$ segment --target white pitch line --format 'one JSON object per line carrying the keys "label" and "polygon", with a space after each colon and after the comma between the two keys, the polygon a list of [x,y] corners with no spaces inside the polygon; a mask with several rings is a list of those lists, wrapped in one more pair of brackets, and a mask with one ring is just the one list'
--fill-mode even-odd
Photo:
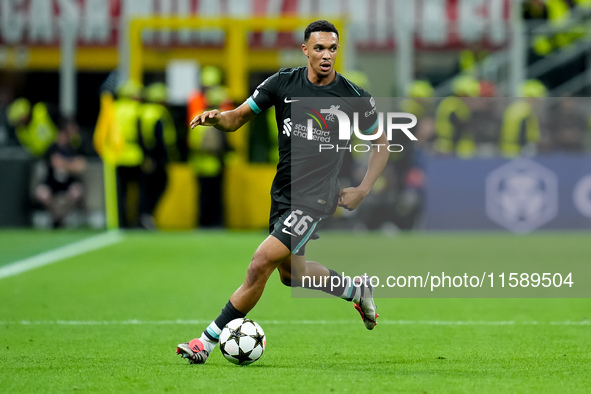
{"label": "white pitch line", "polygon": [[[0,321],[0,325],[13,325],[26,326],[37,325],[41,326],[50,325],[81,326],[124,325],[201,325],[210,323],[210,320],[185,320],[181,319],[171,320],[143,320],[131,319],[129,320],[31,320],[9,321]],[[379,325],[416,325],[439,326],[532,326],[540,325],[577,326],[591,326],[591,321],[587,320],[579,321],[552,321],[548,322],[528,321],[452,321],[426,320],[380,320]],[[358,320],[256,320],[262,325],[345,325]]]}
{"label": "white pitch line", "polygon": [[16,275],[37,268],[47,265],[72,257],[76,256],[114,244],[122,240],[122,235],[118,232],[108,232],[99,234],[86,239],[63,246],[54,249],[31,257],[16,261],[0,268],[0,279]]}

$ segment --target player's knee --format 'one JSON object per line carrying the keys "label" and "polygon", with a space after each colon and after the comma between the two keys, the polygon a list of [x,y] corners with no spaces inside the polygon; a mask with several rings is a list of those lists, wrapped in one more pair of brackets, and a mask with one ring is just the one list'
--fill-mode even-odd
{"label": "player's knee", "polygon": [[276,263],[263,254],[256,252],[248,268],[247,273],[247,280],[254,282],[261,280],[265,281],[276,267]]}
{"label": "player's knee", "polygon": [[257,260],[253,259],[249,265],[247,271],[247,280],[251,282],[255,282],[256,280],[262,276],[263,271],[262,266]]}
{"label": "player's knee", "polygon": [[292,282],[292,277],[291,272],[288,271],[284,269],[279,269],[279,272],[281,283],[286,286],[291,287],[293,283]]}

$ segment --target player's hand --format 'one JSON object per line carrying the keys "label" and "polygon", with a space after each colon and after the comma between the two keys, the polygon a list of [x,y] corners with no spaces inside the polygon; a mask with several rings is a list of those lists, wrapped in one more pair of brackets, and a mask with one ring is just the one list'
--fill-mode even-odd
{"label": "player's hand", "polygon": [[215,109],[216,110],[207,111],[197,116],[192,120],[190,124],[191,128],[195,128],[195,127],[200,125],[205,126],[213,126],[218,123],[221,119],[221,114],[219,110]]}
{"label": "player's hand", "polygon": [[364,192],[358,188],[352,187],[344,189],[340,191],[338,205],[350,211],[354,210],[361,204],[362,200],[366,197],[367,193]]}

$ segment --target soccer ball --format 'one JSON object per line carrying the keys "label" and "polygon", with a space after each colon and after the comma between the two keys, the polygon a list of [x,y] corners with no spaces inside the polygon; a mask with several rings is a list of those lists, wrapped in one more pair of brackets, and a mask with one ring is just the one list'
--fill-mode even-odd
{"label": "soccer ball", "polygon": [[234,364],[243,365],[247,365],[253,363],[261,357],[265,349],[266,343],[266,338],[263,330],[258,323],[246,318],[239,318],[231,321],[223,328],[219,338],[220,349],[225,358]]}

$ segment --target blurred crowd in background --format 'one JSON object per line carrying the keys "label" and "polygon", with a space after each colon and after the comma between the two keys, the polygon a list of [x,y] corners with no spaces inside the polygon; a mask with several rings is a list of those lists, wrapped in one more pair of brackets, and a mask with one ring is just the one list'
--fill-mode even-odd
{"label": "blurred crowd in background", "polygon": [[[30,203],[34,210],[44,212],[46,219],[34,222],[41,227],[61,227],[69,213],[84,209],[86,193],[82,178],[88,162],[100,158],[114,166],[117,178],[118,222],[120,227],[155,229],[154,213],[168,183],[167,166],[171,163],[184,163],[191,169],[199,190],[194,202],[198,207],[197,226],[204,228],[220,228],[225,226],[224,195],[224,175],[227,162],[233,158],[235,148],[225,134],[213,128],[188,129],[188,122],[196,115],[210,108],[231,109],[242,103],[231,99],[223,70],[212,65],[201,65],[200,90],[195,90],[183,106],[167,104],[167,88],[162,73],[147,73],[145,85],[119,78],[116,72],[81,79],[80,111],[75,118],[63,116],[57,109],[55,75],[45,80],[46,74],[6,71],[0,72],[0,157],[13,157],[15,150],[22,150],[37,163],[30,185]],[[419,142],[393,141],[404,146],[404,152],[393,154],[384,175],[376,185],[375,194],[395,205],[390,222],[400,229],[415,229],[422,207],[422,195],[426,186],[422,158],[426,155],[458,157],[466,160],[497,157],[516,157],[559,154],[589,154],[591,150],[591,118],[587,99],[567,94],[556,97],[548,97],[572,75],[590,72],[589,55],[583,51],[564,65],[556,67],[534,79],[526,79],[518,88],[518,97],[500,97],[497,81],[487,79],[482,67],[491,55],[490,49],[469,46],[449,53],[455,60],[445,78],[417,67],[415,80],[408,83],[404,97],[400,99],[398,110],[415,114],[419,120],[416,132]],[[571,47],[590,41],[588,16],[591,9],[591,0],[529,0],[522,3],[522,20],[527,22],[527,65],[531,66]],[[247,152],[248,162],[274,165],[277,161],[277,132],[273,114],[257,117],[249,131]],[[362,178],[365,159],[349,153],[341,174],[344,184],[354,184]],[[367,217],[361,222],[378,227],[387,221],[380,212],[371,212],[371,199],[365,209],[360,209],[357,215]],[[371,91],[374,87],[368,74],[356,69],[342,72],[355,83]],[[449,76],[451,94],[438,98],[438,84]],[[250,76],[250,91],[272,73],[259,73]],[[582,86],[579,92],[585,94],[589,86]],[[341,220],[349,220],[346,212],[342,213]],[[41,94],[36,89],[52,91]],[[372,222],[372,215],[382,216]]]}

